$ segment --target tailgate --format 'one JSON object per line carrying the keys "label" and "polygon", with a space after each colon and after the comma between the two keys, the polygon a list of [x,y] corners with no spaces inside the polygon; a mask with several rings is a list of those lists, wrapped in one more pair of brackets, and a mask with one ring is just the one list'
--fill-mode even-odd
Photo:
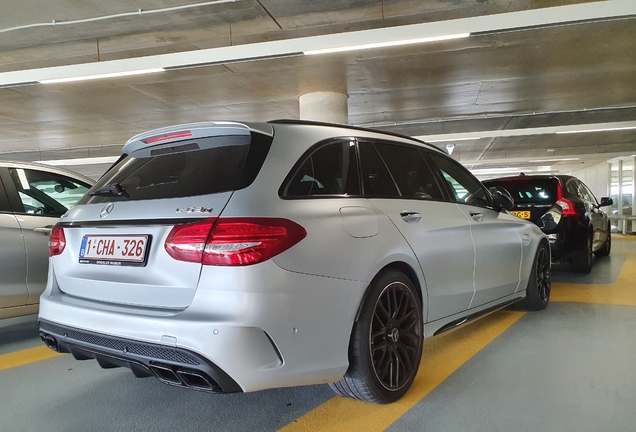
{"label": "tailgate", "polygon": [[[168,210],[172,213],[170,218],[136,219],[122,219],[106,221],[61,222],[66,240],[66,247],[61,255],[52,257],[55,281],[62,292],[78,297],[103,302],[158,308],[183,309],[189,305],[195,295],[202,264],[175,260],[167,253],[164,246],[166,238],[175,225],[191,222],[219,215],[231,195],[229,192],[206,198],[206,210],[213,209],[208,213],[189,213],[186,217],[174,218],[178,204],[171,200]],[[111,215],[124,214],[161,214],[156,208],[159,203],[131,202],[119,202],[114,204]],[[90,205],[81,209],[83,213],[91,211],[98,214],[103,209],[104,205]],[[197,207],[184,205],[184,209]]]}

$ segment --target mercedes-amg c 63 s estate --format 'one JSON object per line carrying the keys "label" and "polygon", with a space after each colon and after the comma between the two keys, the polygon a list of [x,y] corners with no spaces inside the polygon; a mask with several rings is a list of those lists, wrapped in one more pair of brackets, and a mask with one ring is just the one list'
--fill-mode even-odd
{"label": "mercedes-amg c 63 s estate", "polygon": [[169,127],[137,135],[125,144],[122,157],[54,227],[49,240],[50,267],[47,287],[41,298],[40,321],[41,337],[50,348],[83,359],[95,359],[103,367],[128,366],[137,377],[154,376],[166,384],[213,392],[245,392],[278,387],[327,383],[340,395],[386,404],[400,398],[415,380],[425,339],[511,304],[534,310],[544,309],[550,297],[550,251],[548,239],[537,226],[507,213],[513,204],[504,192],[491,193],[462,166],[434,147],[407,137],[345,126],[295,121],[274,121],[267,123],[206,122]]}

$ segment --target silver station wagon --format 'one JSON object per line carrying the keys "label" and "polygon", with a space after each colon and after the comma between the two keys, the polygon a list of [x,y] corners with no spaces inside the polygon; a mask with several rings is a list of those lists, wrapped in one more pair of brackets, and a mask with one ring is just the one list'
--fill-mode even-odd
{"label": "silver station wagon", "polygon": [[537,226],[507,213],[513,204],[504,190],[491,193],[462,166],[434,147],[407,137],[340,125],[283,120],[266,123],[208,122],[167,127],[138,135],[127,141],[121,158],[55,226],[49,240],[50,267],[47,287],[41,298],[40,321],[41,337],[50,348],[83,359],[96,359],[101,367],[129,367],[137,377],[154,376],[166,384],[216,393],[250,391],[279,387],[327,383],[340,395],[377,403],[388,403],[399,399],[413,383],[420,362],[424,340],[510,304],[533,310],[544,309],[550,297],[550,248],[546,237]]}

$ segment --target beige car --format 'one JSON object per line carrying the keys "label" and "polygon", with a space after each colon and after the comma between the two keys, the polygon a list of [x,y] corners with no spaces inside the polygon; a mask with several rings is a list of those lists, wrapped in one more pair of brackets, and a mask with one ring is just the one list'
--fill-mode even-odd
{"label": "beige car", "polygon": [[37,313],[40,294],[45,290],[48,270],[48,236],[52,228],[61,216],[79,200],[95,181],[84,176],[61,169],[33,163],[0,161],[0,276],[0,319],[9,318]]}

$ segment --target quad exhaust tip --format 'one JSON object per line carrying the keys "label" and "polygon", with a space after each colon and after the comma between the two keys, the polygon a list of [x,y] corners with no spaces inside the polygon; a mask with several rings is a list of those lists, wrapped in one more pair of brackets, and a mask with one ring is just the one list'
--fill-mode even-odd
{"label": "quad exhaust tip", "polygon": [[149,367],[159,380],[167,384],[187,387],[195,390],[210,391],[216,392],[221,391],[220,386],[213,380],[205,374],[198,371],[178,368],[176,369],[166,365],[155,364],[149,364]]}
{"label": "quad exhaust tip", "polygon": [[40,337],[41,339],[47,347],[53,350],[53,351],[60,352],[60,350],[57,341],[53,336],[45,334],[41,332],[40,333]]}
{"label": "quad exhaust tip", "polygon": [[225,392],[218,382],[211,377],[206,372],[176,365],[163,364],[152,361],[144,364],[141,362],[103,355],[72,346],[67,346],[64,341],[59,342],[55,336],[43,332],[39,333],[40,338],[47,347],[56,352],[63,353],[71,353],[76,360],[95,359],[102,368],[113,368],[125,366],[130,368],[136,377],[143,377],[154,376],[162,382],[170,385],[184,387],[195,390],[219,393]]}
{"label": "quad exhaust tip", "polygon": [[180,370],[182,369],[176,371],[183,383],[187,386],[194,389],[205,390],[209,391],[214,390],[216,386],[211,383],[205,376],[200,373],[195,371],[184,370]]}

